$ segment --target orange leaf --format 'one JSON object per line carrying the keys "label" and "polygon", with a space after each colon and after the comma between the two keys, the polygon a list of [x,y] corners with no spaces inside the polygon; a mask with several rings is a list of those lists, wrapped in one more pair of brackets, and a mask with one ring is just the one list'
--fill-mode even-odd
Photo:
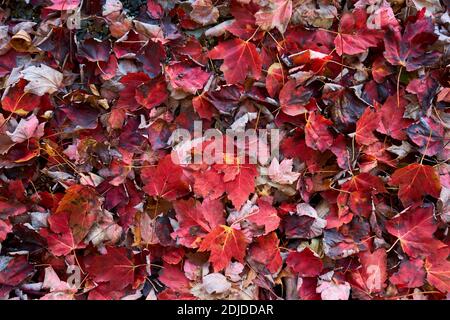
{"label": "orange leaf", "polygon": [[98,195],[94,189],[90,187],[81,185],[72,185],[66,192],[66,193],[59,203],[56,214],[68,213],[69,217],[69,225],[72,231],[75,243],[81,242],[88,233],[91,227],[95,221],[101,204]]}
{"label": "orange leaf", "polygon": [[219,225],[206,236],[200,246],[199,250],[200,252],[207,251],[211,252],[209,261],[213,264],[214,272],[218,272],[226,268],[233,257],[240,262],[243,262],[245,255],[247,244],[249,242],[242,231],[225,225]]}

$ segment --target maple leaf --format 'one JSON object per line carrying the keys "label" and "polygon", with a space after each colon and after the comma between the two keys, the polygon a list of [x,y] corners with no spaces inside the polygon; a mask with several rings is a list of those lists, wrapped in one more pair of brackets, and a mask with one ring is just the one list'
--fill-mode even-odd
{"label": "maple leaf", "polygon": [[63,213],[51,215],[48,219],[49,226],[52,232],[46,229],[40,230],[40,235],[46,239],[50,251],[56,256],[64,256],[72,252],[76,249],[85,247],[85,245],[81,243],[75,241],[74,236],[70,228],[69,224],[69,220],[70,216],[68,212]]}
{"label": "maple leaf", "polygon": [[168,264],[164,264],[164,267],[158,279],[165,285],[171,289],[180,292],[189,292],[189,280],[181,270],[177,266]]}
{"label": "maple leaf", "polygon": [[450,263],[447,259],[449,255],[448,252],[448,247],[434,252],[436,254],[430,256],[426,258],[425,263],[425,268],[427,275],[427,282],[434,286],[442,292],[446,293],[450,292]]}
{"label": "maple leaf", "polygon": [[256,20],[256,24],[262,28],[262,30],[270,30],[276,27],[282,35],[286,30],[292,14],[292,0],[271,0],[267,6],[259,10],[255,15]]}
{"label": "maple leaf", "polygon": [[86,59],[91,62],[107,62],[109,59],[111,47],[109,41],[101,41],[91,38],[82,42],[79,46],[78,55]]}
{"label": "maple leaf", "polygon": [[279,163],[277,158],[274,158],[271,163],[268,169],[268,175],[272,181],[282,184],[291,184],[295,182],[299,177],[300,173],[292,171],[293,163],[293,159],[284,159]]}
{"label": "maple leaf", "polygon": [[393,174],[389,183],[390,185],[399,186],[398,196],[405,207],[412,204],[422,201],[423,196],[428,195],[439,198],[441,187],[440,180],[438,175],[433,167],[416,163],[413,163],[403,168],[397,169]]}
{"label": "maple leaf", "polygon": [[375,176],[368,173],[361,173],[361,174],[353,176],[350,180],[346,182],[342,185],[342,189],[348,191],[374,191],[382,193],[386,193],[387,191],[384,186],[384,184],[380,177]]}
{"label": "maple leaf", "polygon": [[426,206],[408,210],[408,211],[393,219],[388,221],[386,225],[386,230],[391,234],[397,237],[405,253],[414,258],[421,256],[427,256],[441,248],[446,247],[444,243],[434,238],[433,233],[437,230],[437,225],[433,215],[433,206]]}
{"label": "maple leaf", "polygon": [[2,109],[6,111],[13,112],[22,116],[27,114],[32,111],[39,106],[40,102],[40,97],[29,93],[25,93],[24,90],[27,82],[22,78],[18,83],[11,87],[7,89],[1,101],[1,105]]}
{"label": "maple leaf", "polygon": [[168,200],[174,200],[185,195],[189,192],[188,184],[183,179],[183,169],[172,162],[170,155],[167,155],[155,166],[144,168],[141,172],[141,177],[145,185],[143,189],[145,192],[151,196],[156,196],[164,198]]}
{"label": "maple leaf", "polygon": [[168,97],[167,85],[165,81],[162,77],[158,77],[145,82],[140,85],[136,88],[135,95],[135,100],[141,105],[148,109],[150,109],[159,105],[165,101]]}
{"label": "maple leaf", "polygon": [[224,205],[218,200],[204,200],[201,204],[193,199],[191,198],[187,200],[180,200],[175,202],[174,206],[179,224],[179,228],[173,234],[173,236],[177,237],[182,245],[189,247],[197,247],[201,239],[210,232],[217,226],[225,223],[223,212],[224,212]]}
{"label": "maple leaf", "polygon": [[90,256],[85,259],[86,269],[93,280],[98,283],[104,283],[108,284],[111,291],[119,291],[129,286],[133,286],[137,282],[139,273],[143,272],[146,266],[140,266],[135,264],[131,251],[125,248],[106,247],[107,253],[103,255]]}
{"label": "maple leaf", "polygon": [[333,123],[330,120],[315,112],[311,112],[307,120],[305,127],[305,135],[306,145],[316,150],[323,152],[328,149],[333,145],[333,136],[328,129]]}
{"label": "maple leaf", "polygon": [[215,170],[212,169],[205,172],[197,172],[193,174],[194,178],[194,191],[196,194],[205,198],[214,199],[218,198],[225,192],[225,188],[223,183],[223,179],[222,175]]}
{"label": "maple leaf", "polygon": [[374,135],[373,131],[379,126],[380,120],[380,115],[374,111],[368,106],[364,112],[361,117],[357,122],[356,126],[355,137],[357,143],[363,145],[369,145],[374,143],[378,141],[377,137]]}
{"label": "maple leaf", "polygon": [[259,5],[249,1],[244,0],[244,1],[231,1],[230,12],[234,18],[230,23],[226,25],[224,29],[228,31],[234,35],[242,39],[248,39],[253,36],[257,38],[257,30],[255,14],[260,9]]}
{"label": "maple leaf", "polygon": [[277,211],[271,204],[268,199],[258,198],[257,203],[258,207],[253,210],[248,216],[247,215],[245,219],[259,226],[264,226],[264,230],[265,230],[264,234],[268,234],[268,233],[277,229],[281,220],[278,216]]}
{"label": "maple leaf", "polygon": [[282,88],[279,95],[280,103],[282,111],[286,114],[292,116],[296,116],[308,112],[311,106],[315,106],[315,101],[312,97],[312,91],[307,88],[301,86],[297,86],[296,80],[289,80]]}
{"label": "maple leaf", "polygon": [[46,93],[51,94],[59,90],[62,86],[63,78],[63,74],[56,70],[44,64],[39,65],[41,66],[30,66],[21,71],[23,78],[29,82],[24,88],[24,92],[35,94],[35,95],[42,96]]}
{"label": "maple leaf", "polygon": [[430,17],[419,16],[416,22],[407,25],[402,36],[399,30],[390,28],[386,32],[384,37],[385,49],[384,56],[389,63],[405,67],[408,72],[416,70],[424,66],[429,66],[436,62],[440,55],[438,52],[427,52],[426,48],[435,42],[438,36],[434,34],[434,27]]}
{"label": "maple leaf", "polygon": [[296,239],[301,238],[311,239],[321,235],[326,225],[326,221],[318,216],[317,212],[314,208],[309,205],[305,203],[299,203],[296,207],[296,214],[290,215],[284,218],[283,223],[284,231],[287,237]]}
{"label": "maple leaf", "polygon": [[174,89],[179,89],[189,93],[195,94],[196,91],[202,89],[208,79],[210,75],[198,67],[193,67],[177,62],[178,63],[173,63],[166,67],[166,71],[169,78],[171,84]]}
{"label": "maple leaf", "polygon": [[405,107],[407,104],[407,100],[401,96],[399,100],[400,104],[398,106],[397,96],[389,96],[385,102],[382,107],[377,110],[380,115],[378,128],[377,126],[376,131],[388,135],[395,139],[400,140],[406,140],[406,133],[405,129],[408,128],[412,121],[404,118]]}
{"label": "maple leaf", "polygon": [[424,284],[426,272],[425,272],[423,260],[419,259],[413,259],[411,260],[406,260],[401,263],[398,271],[389,278],[390,282],[394,284],[399,288],[415,288],[420,287]]}
{"label": "maple leaf", "polygon": [[382,39],[382,33],[378,30],[371,29],[367,28],[367,14],[365,10],[357,9],[350,13],[345,13],[340,20],[339,28],[339,32],[334,41],[336,48],[336,52],[340,55],[344,54],[353,55],[363,53],[370,47],[376,47]]}
{"label": "maple leaf", "polygon": [[[443,150],[445,138],[445,132],[444,128],[440,122],[432,118],[428,117],[421,117],[418,122],[408,127],[406,131],[408,136],[416,145],[420,147],[419,150],[423,155],[433,156],[439,153]],[[446,150],[447,156],[450,156],[448,153],[448,147]]]}
{"label": "maple leaf", "polygon": [[211,0],[195,0],[192,4],[192,11],[190,12],[190,16],[194,21],[203,25],[207,25],[212,24],[216,22],[219,16],[219,10],[213,5]]}
{"label": "maple leaf", "polygon": [[233,258],[240,262],[243,262],[246,252],[247,245],[249,241],[241,230],[238,230],[225,225],[219,225],[208,234],[203,240],[199,248],[199,252],[210,251],[210,256],[209,261],[213,264],[214,272],[218,272],[226,268]]}
{"label": "maple leaf", "polygon": [[301,252],[290,252],[286,261],[287,265],[295,272],[299,274],[300,277],[313,277],[318,275],[321,273],[323,266],[321,259],[316,256],[313,251],[308,248],[304,248]]}
{"label": "maple leaf", "polygon": [[98,216],[101,204],[97,195],[94,189],[90,187],[81,185],[73,185],[67,189],[65,194],[59,203],[55,213],[56,215],[61,214],[65,214],[69,215],[69,226],[72,231],[75,243],[78,243],[83,240],[88,233]]}
{"label": "maple leaf", "polygon": [[235,165],[225,165],[221,166],[222,170],[225,174],[223,180],[225,183],[225,190],[227,193],[229,198],[237,209],[240,209],[243,204],[248,198],[251,193],[254,192],[255,186],[255,179],[258,174],[256,167],[254,165],[238,164]]}
{"label": "maple leaf", "polygon": [[271,273],[275,273],[281,268],[282,264],[282,260],[279,247],[279,240],[275,232],[272,232],[268,234],[257,238],[255,243],[252,244],[249,250],[249,259],[264,266]]}
{"label": "maple leaf", "polygon": [[[448,234],[450,185],[447,110],[450,99],[448,84],[444,6],[437,0],[415,0],[410,4],[373,0],[356,0],[347,5],[325,0],[256,0],[122,1],[49,0],[13,8],[17,1],[4,2],[0,28],[0,76],[3,90],[0,105],[0,298],[104,300],[119,299],[287,299],[317,300],[340,299],[445,299],[450,290]],[[243,148],[233,140],[234,149],[224,152],[235,130],[256,131],[258,139],[246,136]],[[80,286],[72,287],[66,265],[80,267]],[[178,130],[194,132],[194,140],[184,145],[177,137]],[[203,162],[180,163],[177,159],[191,159],[200,154]],[[24,8],[32,13],[18,19],[17,12]]]}
{"label": "maple leaf", "polygon": [[209,57],[212,59],[223,59],[224,61],[220,69],[224,74],[225,80],[230,84],[243,83],[248,76],[250,76],[257,80],[261,77],[262,61],[256,49],[256,46],[251,42],[236,38],[225,42],[220,43],[209,52]]}
{"label": "maple leaf", "polygon": [[370,251],[361,252],[359,255],[359,259],[361,263],[362,268],[358,269],[358,271],[351,274],[349,281],[353,288],[358,291],[357,295],[361,295],[362,298],[372,297],[373,293],[378,293],[383,291],[387,277],[387,258],[386,249],[380,248],[371,253]]}
{"label": "maple leaf", "polygon": [[12,133],[6,131],[6,134],[10,137],[12,141],[16,143],[20,143],[33,138],[41,138],[44,134],[44,129],[45,123],[39,123],[39,121],[35,115],[31,115],[28,119],[21,119],[19,123]]}

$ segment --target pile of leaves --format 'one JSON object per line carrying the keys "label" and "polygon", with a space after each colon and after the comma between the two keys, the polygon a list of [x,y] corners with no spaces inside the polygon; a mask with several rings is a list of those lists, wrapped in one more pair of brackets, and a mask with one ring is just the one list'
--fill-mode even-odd
{"label": "pile of leaves", "polygon": [[[450,81],[449,70],[450,18],[447,0],[345,0],[146,0],[4,0],[0,12],[0,75],[1,79],[0,148],[0,298],[9,299],[446,299],[450,291],[449,232],[450,175],[449,171]],[[172,138],[176,129],[194,130],[194,121],[202,121],[203,130],[214,128],[222,133],[228,128],[280,130],[280,154],[266,163],[246,164],[224,153],[224,164],[176,164],[171,160],[177,141]]]}

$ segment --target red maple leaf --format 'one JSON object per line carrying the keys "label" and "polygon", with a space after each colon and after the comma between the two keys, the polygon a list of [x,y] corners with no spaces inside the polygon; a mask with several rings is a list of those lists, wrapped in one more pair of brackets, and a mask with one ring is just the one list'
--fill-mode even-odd
{"label": "red maple leaf", "polygon": [[416,70],[422,67],[431,65],[437,61],[441,54],[437,52],[428,52],[427,47],[435,42],[438,37],[434,32],[434,28],[431,17],[424,17],[424,11],[418,13],[418,19],[413,23],[408,23],[402,36],[398,29],[389,28],[386,32],[384,37],[385,49],[384,56],[390,64],[405,67],[408,72]]}
{"label": "red maple leaf", "polygon": [[168,97],[167,85],[163,77],[161,76],[150,80],[143,83],[136,88],[135,95],[135,100],[141,105],[148,109],[150,109],[159,105],[165,101]]}
{"label": "red maple leaf", "polygon": [[218,200],[205,200],[201,203],[191,198],[188,200],[180,200],[175,202],[174,206],[179,224],[179,228],[172,234],[179,239],[180,244],[189,247],[197,247],[203,237],[210,232],[217,226],[225,223],[224,214],[224,205]]}
{"label": "red maple leaf", "polygon": [[256,166],[251,164],[228,164],[226,165],[216,165],[215,167],[219,170],[224,173],[223,179],[225,186],[225,190],[227,193],[229,198],[237,209],[240,209],[251,193],[254,192],[255,186],[255,179],[258,174]]}
{"label": "red maple leaf", "polygon": [[76,242],[72,231],[69,225],[69,218],[70,214],[67,212],[63,212],[65,213],[54,214],[49,217],[48,220],[51,232],[49,230],[45,229],[40,230],[40,235],[44,237],[47,241],[48,246],[50,251],[56,256],[64,256],[72,252],[76,249],[83,248],[85,247],[85,244],[80,241]]}
{"label": "red maple leaf", "polygon": [[85,259],[86,269],[93,280],[98,283],[103,283],[107,285],[109,290],[114,291],[118,291],[122,290],[128,286],[134,287],[139,284],[140,274],[145,272],[145,265],[136,265],[131,251],[125,248],[107,247],[107,253],[103,255],[98,255],[90,256]]}
{"label": "red maple leaf", "polygon": [[286,261],[288,266],[295,272],[299,274],[300,277],[313,277],[318,275],[321,273],[323,266],[321,259],[315,255],[313,251],[308,248],[306,248],[300,252],[290,252]]}
{"label": "red maple leaf", "polygon": [[264,226],[264,234],[268,234],[268,233],[277,229],[280,223],[280,219],[277,213],[277,210],[273,207],[271,203],[265,199],[259,198],[257,201],[258,208],[256,210],[246,217],[247,220],[260,226]]}
{"label": "red maple leaf", "polygon": [[414,259],[410,260],[406,260],[402,262],[398,271],[389,278],[390,282],[394,284],[399,288],[415,288],[420,287],[424,284],[425,278],[426,273],[424,269],[424,263],[422,259]]}
{"label": "red maple leaf", "polygon": [[425,263],[425,268],[427,275],[427,281],[432,285],[442,292],[446,293],[450,292],[450,261],[448,261],[449,251],[447,246],[446,248],[433,252],[434,254],[426,258]]}
{"label": "red maple leaf", "polygon": [[398,102],[396,96],[390,96],[385,102],[377,111],[380,115],[379,121],[378,125],[376,129],[380,133],[388,135],[395,139],[402,140],[406,140],[406,133],[405,129],[413,122],[409,119],[405,119],[404,116],[405,108],[407,104],[407,100],[401,96]]}
{"label": "red maple leaf", "polygon": [[437,225],[433,213],[433,206],[427,206],[409,210],[394,219],[388,221],[386,225],[386,230],[391,234],[397,237],[397,242],[400,242],[401,246],[405,253],[414,258],[421,256],[427,256],[437,251],[438,249],[446,247],[446,245],[433,237],[433,233],[437,230]]}
{"label": "red maple leaf", "polygon": [[279,95],[281,110],[286,114],[290,116],[296,116],[307,112],[317,105],[313,97],[312,99],[312,90],[309,89],[302,86],[298,86],[295,80],[289,80],[282,88]]}
{"label": "red maple leaf", "polygon": [[361,9],[357,9],[350,13],[345,13],[340,20],[339,28],[339,32],[334,41],[336,48],[336,52],[340,55],[344,54],[353,55],[363,53],[370,47],[376,47],[382,38],[382,34],[380,30],[370,29],[367,26],[367,14],[365,10]]}
{"label": "red maple leaf", "polygon": [[199,248],[199,252],[206,251],[210,251],[210,260],[213,266],[215,272],[220,271],[227,267],[231,260],[233,258],[240,262],[243,262],[246,252],[247,245],[249,241],[248,240],[242,231],[225,225],[219,225],[208,234],[203,240]]}
{"label": "red maple leaf", "polygon": [[257,238],[255,243],[252,244],[249,250],[249,258],[250,260],[260,264],[263,268],[267,268],[270,273],[275,273],[281,268],[282,264],[282,260],[279,247],[279,240],[275,232],[272,232],[264,236],[261,236]]}
{"label": "red maple leaf", "polygon": [[385,249],[379,248],[372,253],[369,251],[361,252],[359,255],[359,259],[361,263],[361,268],[356,271],[351,273],[349,279],[350,282],[357,293],[356,294],[360,295],[364,298],[371,297],[375,293],[382,292],[385,287],[385,283],[387,279],[387,254]]}
{"label": "red maple leaf", "polygon": [[185,195],[189,192],[189,188],[187,182],[183,180],[183,169],[179,166],[173,163],[170,155],[166,155],[157,165],[144,168],[141,172],[141,177],[145,185],[143,189],[145,192],[151,196],[156,196],[170,200],[174,200]]}
{"label": "red maple leaf", "polygon": [[25,115],[32,111],[39,106],[41,97],[35,95],[30,93],[25,93],[24,89],[28,81],[21,79],[18,83],[8,89],[3,96],[1,102],[1,106],[3,110],[16,113],[20,115]]}
{"label": "red maple leaf", "polygon": [[415,203],[420,203],[424,195],[430,195],[436,198],[439,198],[441,187],[439,177],[434,168],[430,166],[414,163],[402,168],[396,170],[393,174],[389,183],[390,185],[399,186],[398,196],[405,207]]}
{"label": "red maple leaf", "polygon": [[223,176],[215,170],[211,169],[211,170],[193,173],[194,179],[194,191],[196,194],[205,198],[216,199],[220,197],[225,191],[225,188],[223,182]]}
{"label": "red maple leaf", "polygon": [[259,79],[261,74],[262,62],[254,44],[248,41],[236,38],[220,43],[209,52],[209,57],[212,59],[223,59],[224,61],[220,69],[224,74],[225,80],[230,84],[243,83],[248,75],[255,79]]}
{"label": "red maple leaf", "polygon": [[195,67],[184,64],[179,62],[175,62],[166,67],[166,71],[169,78],[170,83],[174,89],[179,89],[184,91],[190,93],[194,94],[197,90],[201,90],[205,84],[208,79],[210,75],[199,67]]}
{"label": "red maple leaf", "polygon": [[330,120],[315,112],[311,112],[307,120],[305,127],[305,135],[306,145],[316,150],[323,152],[328,149],[333,145],[333,136],[328,128],[333,124]]}
{"label": "red maple leaf", "polygon": [[367,107],[363,114],[357,122],[356,126],[355,137],[357,143],[363,145],[369,145],[374,143],[378,141],[377,137],[373,133],[375,129],[379,126],[380,120],[380,115],[374,111],[369,107]]}
{"label": "red maple leaf", "polygon": [[183,271],[177,266],[168,264],[164,264],[164,266],[161,272],[159,279],[161,282],[169,288],[178,292],[189,293],[189,281],[186,277]]}

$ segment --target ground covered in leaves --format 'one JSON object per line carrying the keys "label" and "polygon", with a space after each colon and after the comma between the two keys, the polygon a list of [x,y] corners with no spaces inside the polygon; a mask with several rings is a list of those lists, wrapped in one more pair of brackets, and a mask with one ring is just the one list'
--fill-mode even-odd
{"label": "ground covered in leaves", "polygon": [[[3,0],[0,12],[0,74],[1,80],[0,153],[0,299],[446,299],[450,291],[449,232],[450,177],[449,172],[450,81],[449,70],[450,19],[447,0],[343,0],[138,0]],[[178,141],[172,137],[177,128],[193,131],[195,121],[201,121],[203,129],[278,129],[281,139],[279,156],[253,164],[242,163],[231,154],[223,154],[224,164],[176,164],[171,159]]]}

